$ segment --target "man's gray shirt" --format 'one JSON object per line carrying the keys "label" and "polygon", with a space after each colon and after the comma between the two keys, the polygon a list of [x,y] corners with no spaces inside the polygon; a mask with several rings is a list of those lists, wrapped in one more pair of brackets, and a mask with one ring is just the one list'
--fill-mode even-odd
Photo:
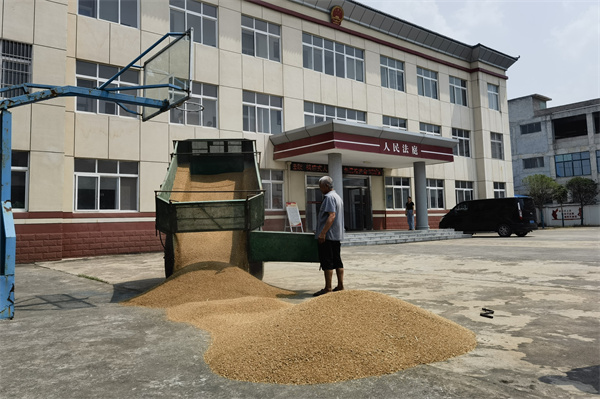
{"label": "man's gray shirt", "polygon": [[336,217],[331,227],[326,234],[326,240],[335,241],[342,241],[344,232],[344,217],[343,202],[340,196],[333,190],[332,190],[326,194],[321,205],[317,219],[317,228],[315,234],[315,238],[318,238],[325,225],[330,213],[335,211]]}

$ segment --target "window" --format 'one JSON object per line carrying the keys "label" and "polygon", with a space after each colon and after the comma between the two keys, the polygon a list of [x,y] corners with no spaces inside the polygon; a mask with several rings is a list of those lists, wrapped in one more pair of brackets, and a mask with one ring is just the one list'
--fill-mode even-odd
{"label": "window", "polygon": [[404,63],[384,56],[380,56],[380,61],[381,83],[382,87],[390,88],[395,90],[404,91]]}
{"label": "window", "polygon": [[28,189],[29,167],[29,152],[21,151],[12,151],[11,172],[11,203],[13,210],[27,210],[28,206]]}
{"label": "window", "polygon": [[[117,73],[120,68],[81,61],[76,61],[76,78],[78,87],[93,88],[97,88]],[[76,100],[77,104],[77,111],[133,117],[138,115],[126,111],[114,102],[82,97],[78,96]],[[130,69],[125,72],[108,85],[107,87],[112,87],[135,86],[139,84],[139,73],[135,70]],[[128,105],[127,108],[137,113],[137,106]],[[136,94],[137,90],[128,90],[123,92],[132,95]]]}
{"label": "window", "polygon": [[469,201],[474,199],[473,182],[469,181],[455,181],[455,185],[456,201],[457,204],[464,201]]}
{"label": "window", "polygon": [[[192,82],[191,98],[179,107],[170,110],[170,122],[180,124],[201,126],[217,128],[217,86],[203,83]],[[201,106],[205,108],[200,112]]]}
{"label": "window", "polygon": [[193,28],[193,41],[205,45],[215,47],[217,46],[217,7],[194,0],[170,0],[170,28],[171,32],[185,32],[189,27]]}
{"label": "window", "polygon": [[432,71],[418,67],[417,68],[417,74],[418,94],[424,96],[436,99],[438,98],[437,89],[437,72]]}
{"label": "window", "polygon": [[453,152],[454,156],[459,156],[470,157],[470,132],[465,130],[453,128],[452,131],[452,138],[460,140],[456,147],[454,147]]}
{"label": "window", "polygon": [[103,160],[75,158],[74,168],[75,172],[75,211],[103,211],[107,210],[124,211],[137,211],[138,201],[138,162],[110,160]]}
{"label": "window", "polygon": [[282,132],[282,97],[247,91],[243,91],[243,131],[277,134]]}
{"label": "window", "polygon": [[499,103],[499,87],[495,85],[487,83],[487,87],[488,95],[489,108],[495,110],[500,110]]}
{"label": "window", "polygon": [[585,114],[581,114],[573,116],[563,118],[553,119],[552,123],[554,131],[554,136],[555,140],[563,139],[567,139],[577,137],[586,136],[588,135],[587,124],[587,119]]}
{"label": "window", "polygon": [[465,80],[451,76],[449,77],[450,87],[450,99],[451,103],[460,105],[467,106],[467,84],[466,80]]}
{"label": "window", "polygon": [[590,156],[589,152],[579,152],[577,153],[573,153],[560,155],[556,155],[555,158],[556,173],[557,177],[567,177],[587,175],[591,175],[591,171]]}
{"label": "window", "polygon": [[494,187],[494,198],[505,198],[506,196],[505,187],[505,183],[503,182],[495,182],[493,183]]}
{"label": "window", "polygon": [[341,120],[360,123],[366,123],[366,112],[327,105],[304,101],[304,115],[305,125],[310,125],[328,120]]}
{"label": "window", "polygon": [[544,158],[542,157],[532,157],[534,158],[529,158],[523,159],[523,169],[531,169],[540,168],[544,167]]}
{"label": "window", "polygon": [[504,159],[503,148],[503,135],[498,133],[493,133],[492,131],[491,136],[491,152],[492,158],[497,159]]}
{"label": "window", "polygon": [[427,203],[428,209],[444,209],[444,181],[436,179],[426,179],[427,188],[428,204]]}
{"label": "window", "polygon": [[437,135],[437,136],[441,135],[441,127],[439,126],[420,122],[420,132],[426,134]]}
{"label": "window", "polygon": [[100,19],[121,24],[127,26],[138,28],[138,0],[79,0],[78,14],[81,15]]}
{"label": "window", "polygon": [[521,134],[528,134],[538,132],[542,131],[541,130],[541,122],[536,122],[534,123],[527,124],[525,125],[521,125],[520,128]]}
{"label": "window", "polygon": [[593,120],[594,130],[595,134],[599,134],[600,132],[600,112],[595,112],[592,114]]}
{"label": "window", "polygon": [[242,53],[279,62],[281,61],[280,48],[280,26],[268,22],[242,15]]}
{"label": "window", "polygon": [[398,118],[387,116],[383,116],[383,126],[388,127],[394,128],[402,130],[407,130],[407,120],[405,119]]}
{"label": "window", "polygon": [[[3,88],[31,82],[32,54],[32,45],[5,40],[0,40],[1,57],[0,88]],[[11,90],[0,94],[1,98],[8,98],[23,94],[22,90]]]}
{"label": "window", "polygon": [[265,203],[265,209],[275,209],[279,210],[284,209],[283,186],[283,170],[260,170],[263,189],[265,190],[265,195],[264,199]]}
{"label": "window", "polygon": [[391,209],[405,209],[405,205],[410,194],[410,179],[406,177],[385,177],[386,203],[386,208]]}
{"label": "window", "polygon": [[364,81],[364,51],[353,47],[312,35],[304,32],[302,36],[303,46],[303,66],[314,71],[321,72],[334,76],[356,80],[362,82]]}

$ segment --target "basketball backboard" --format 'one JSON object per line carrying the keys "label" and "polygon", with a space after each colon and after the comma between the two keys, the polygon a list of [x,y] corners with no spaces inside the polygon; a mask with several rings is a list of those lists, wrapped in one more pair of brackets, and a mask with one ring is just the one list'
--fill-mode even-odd
{"label": "basketball backboard", "polygon": [[169,102],[166,107],[161,109],[149,107],[142,107],[142,120],[145,121],[157,115],[180,105],[190,98],[191,85],[193,68],[193,43],[192,36],[194,31],[190,29],[183,35],[175,39],[144,63],[142,67],[143,77],[143,97]]}

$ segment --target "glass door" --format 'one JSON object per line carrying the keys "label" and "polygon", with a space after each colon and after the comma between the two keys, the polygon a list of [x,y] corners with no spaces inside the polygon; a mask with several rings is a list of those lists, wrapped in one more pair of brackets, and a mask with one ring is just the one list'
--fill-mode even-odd
{"label": "glass door", "polygon": [[370,194],[369,181],[367,177],[346,177],[344,180],[344,208],[345,228],[349,231],[353,231],[372,230],[373,226]]}

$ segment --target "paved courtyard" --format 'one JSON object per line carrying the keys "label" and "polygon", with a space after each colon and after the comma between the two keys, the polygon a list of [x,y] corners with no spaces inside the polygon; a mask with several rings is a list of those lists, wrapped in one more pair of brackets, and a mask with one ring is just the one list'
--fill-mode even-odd
{"label": "paved courtyard", "polygon": [[[479,234],[469,239],[343,248],[347,288],[376,291],[405,300],[462,325],[476,333],[479,346],[472,352],[443,362],[420,366],[389,375],[331,384],[301,386],[260,384],[228,380],[212,373],[202,358],[211,341],[208,333],[187,325],[167,321],[162,310],[126,307],[117,303],[162,282],[162,253],[65,260],[16,266],[16,318],[0,322],[1,375],[0,398],[339,398],[596,398],[600,389],[600,228],[539,229],[524,238]],[[266,263],[264,282],[299,292],[296,302],[309,299],[311,293],[323,287],[323,277],[316,264]],[[495,310],[493,319],[479,316],[483,307]]]}

